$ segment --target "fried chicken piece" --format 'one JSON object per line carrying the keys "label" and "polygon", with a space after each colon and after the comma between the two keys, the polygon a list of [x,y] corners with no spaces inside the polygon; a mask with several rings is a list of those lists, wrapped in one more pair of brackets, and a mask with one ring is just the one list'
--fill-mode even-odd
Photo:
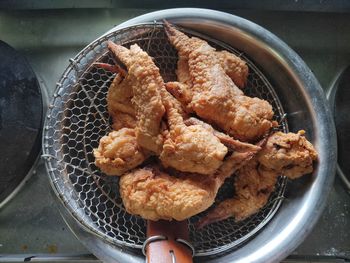
{"label": "fried chicken piece", "polygon": [[142,163],[148,156],[139,146],[136,139],[135,130],[127,128],[122,128],[121,130],[115,131],[110,132],[107,136],[101,137],[98,149],[94,149],[95,165],[101,169],[101,171],[108,175],[114,175],[119,176],[128,171],[136,167]]}
{"label": "fried chicken piece", "polygon": [[112,129],[116,131],[117,131],[123,128],[135,128],[136,126],[136,117],[129,114],[124,113],[119,111],[115,111],[113,114],[112,119]]}
{"label": "fried chicken piece", "polygon": [[107,97],[107,108],[108,112],[112,119],[112,127],[114,130],[118,130],[124,127],[129,128],[136,128],[136,120],[134,107],[132,104],[131,100],[133,96],[133,93],[130,81],[125,71],[117,65],[111,65],[104,63],[94,63],[95,66],[105,69],[114,73],[117,73],[111,84],[108,90]]}
{"label": "fried chicken piece", "polygon": [[239,170],[235,179],[235,197],[224,201],[220,203],[204,217],[199,220],[197,227],[201,228],[208,224],[222,220],[233,216],[236,221],[240,221],[258,212],[261,208],[265,206],[270,196],[274,189],[278,176],[282,175],[286,176],[290,179],[295,179],[303,175],[313,172],[313,163],[317,158],[317,153],[312,145],[304,136],[304,130],[297,133],[287,133],[277,132],[271,135],[263,148],[254,159],[241,169]]}
{"label": "fried chicken piece", "polygon": [[127,212],[131,214],[139,215],[145,219],[156,221],[160,219],[168,220],[175,219],[180,221],[190,217],[208,208],[213,202],[216,194],[214,190],[215,181],[213,179],[207,186],[203,182],[202,176],[192,177],[179,177],[171,176],[157,168],[151,167],[146,168],[138,169],[121,177],[120,184],[120,193]]}
{"label": "fried chicken piece", "polygon": [[[199,125],[206,129],[208,131],[214,134],[220,141],[222,143],[227,147],[232,150],[238,151],[236,150],[241,149],[247,150],[245,149],[250,149],[257,152],[261,149],[260,145],[256,145],[248,143],[245,143],[238,140],[236,140],[230,136],[224,133],[220,132],[216,130],[210,125],[194,117],[190,117],[183,122],[188,126],[193,125]],[[259,144],[263,144],[263,142],[259,142]]]}
{"label": "fried chicken piece", "polygon": [[291,179],[295,179],[305,174],[310,174],[313,170],[313,161],[317,159],[317,153],[313,146],[304,136],[305,130],[301,130],[296,133],[287,133],[277,132],[270,136],[265,146],[259,154],[258,159],[259,163],[263,165],[268,169],[275,171]]}
{"label": "fried chicken piece", "polygon": [[[165,136],[165,138],[162,151],[159,157],[165,167],[172,167],[180,171],[204,174],[213,174],[218,169],[227,153],[227,149],[213,133],[199,125],[186,126],[182,117],[177,108],[173,106],[172,100],[164,98],[163,101],[166,109],[169,127],[169,131]],[[169,93],[167,96],[171,96]]]}
{"label": "fried chicken piece", "polygon": [[188,61],[189,55],[192,50],[199,49],[204,47],[213,50],[226,74],[231,78],[238,87],[243,88],[247,80],[248,74],[248,66],[245,64],[247,63],[237,56],[227,51],[215,51],[215,49],[209,46],[207,42],[199,38],[195,37],[189,37],[183,33],[177,30],[170,24],[166,21],[164,21],[164,27],[168,37],[170,41],[178,51],[179,58],[176,71],[178,78],[179,82],[186,84],[190,87],[192,85],[191,78],[189,72]]}
{"label": "fried chicken piece", "polygon": [[187,90],[182,87],[177,89],[173,87],[170,91],[177,91],[171,94],[176,95],[176,93],[186,94],[187,102],[191,97],[191,102],[187,105],[199,116],[209,122],[214,123],[230,135],[242,141],[255,141],[268,132],[271,127],[276,124],[272,120],[274,114],[271,106],[267,101],[256,98],[252,98],[245,96],[241,90],[236,86],[230,77],[226,74],[214,49],[209,44],[202,40],[195,38],[190,38],[175,29],[167,24],[166,29],[170,41],[178,51],[179,57],[185,56],[188,60],[189,72],[193,86],[187,88]]}
{"label": "fried chicken piece", "polygon": [[128,69],[127,78],[132,88],[133,95],[132,102],[136,111],[137,125],[135,129],[137,141],[140,146],[155,153],[159,153],[162,147],[163,139],[160,132],[161,120],[165,112],[160,93],[161,88],[164,87],[164,83],[157,67],[152,60],[153,59],[136,44],[132,45],[129,49],[109,41],[108,43],[108,47],[113,53]]}
{"label": "fried chicken piece", "polygon": [[245,85],[247,81],[248,75],[248,67],[246,64],[246,62],[241,59],[237,56],[225,50],[221,51],[217,51],[216,54],[219,60],[220,65],[221,65],[225,72],[233,81],[238,87],[242,89]]}
{"label": "fried chicken piece", "polygon": [[270,130],[273,125],[272,120],[273,114],[272,107],[267,101],[256,98],[251,98],[243,95],[242,91],[237,88],[229,77],[224,72],[221,66],[216,63],[212,52],[204,52],[200,50],[191,52],[189,60],[190,72],[193,79],[193,96],[190,105],[197,114],[204,119],[216,124],[230,135],[237,139],[244,141],[256,141]]}
{"label": "fried chicken piece", "polygon": [[245,151],[240,152],[236,152],[227,158],[219,169],[215,173],[210,176],[203,176],[199,174],[180,173],[180,172],[170,175],[166,172],[161,170],[159,166],[149,166],[135,170],[122,176],[119,182],[120,188],[120,194],[127,212],[131,214],[140,215],[142,218],[156,221],[162,219],[168,220],[175,219],[181,221],[205,210],[213,204],[216,195],[219,188],[223,183],[234,171],[242,166],[254,156],[257,152]]}
{"label": "fried chicken piece", "polygon": [[133,95],[132,88],[129,82],[129,78],[122,78],[121,74],[118,74],[114,79],[111,84],[108,91],[107,98],[107,107],[109,114],[112,118],[113,123],[112,127],[114,130],[118,130],[123,127],[130,128],[136,128],[136,120],[134,107],[131,102]]}
{"label": "fried chicken piece", "polygon": [[183,84],[187,86],[187,87],[191,87],[192,85],[191,77],[189,72],[188,59],[186,55],[179,54],[179,60],[178,58],[176,73],[178,81]]}
{"label": "fried chicken piece", "polygon": [[235,177],[235,198],[225,200],[220,203],[204,217],[200,219],[197,224],[197,228],[202,228],[209,224],[226,219],[230,217],[234,217],[236,221],[240,221],[258,212],[267,202],[271,193],[273,192],[275,184],[276,184],[278,175],[276,172],[259,167],[259,164],[255,159],[247,165],[240,169]]}
{"label": "fried chicken piece", "polygon": [[182,106],[181,106],[186,112],[191,113],[194,111],[189,107],[188,106],[192,99],[192,94],[187,85],[180,82],[167,82],[165,85],[167,91],[175,97],[177,101],[179,101]]}

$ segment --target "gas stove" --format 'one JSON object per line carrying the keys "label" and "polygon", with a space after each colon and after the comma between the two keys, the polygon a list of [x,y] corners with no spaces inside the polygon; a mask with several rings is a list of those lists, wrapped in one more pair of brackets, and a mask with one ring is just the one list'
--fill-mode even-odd
{"label": "gas stove", "polygon": [[[24,54],[36,73],[43,94],[44,106],[48,105],[57,81],[69,62],[83,47],[114,26],[137,15],[151,11],[143,9],[93,9],[20,10],[0,11],[1,22],[0,31],[1,40],[6,42]],[[60,215],[61,208],[52,192],[48,177],[42,160],[38,158],[30,172],[12,197],[0,206],[0,262],[18,262],[29,261],[52,262],[100,262],[85,247],[71,231]],[[326,92],[332,87],[338,75],[350,62],[350,26],[349,13],[307,12],[256,10],[228,10],[223,11],[246,18],[266,28],[290,45],[302,58],[312,70]],[[325,211],[312,232],[300,246],[284,262],[345,262],[350,261],[350,204],[350,194],[340,179],[336,177]]]}

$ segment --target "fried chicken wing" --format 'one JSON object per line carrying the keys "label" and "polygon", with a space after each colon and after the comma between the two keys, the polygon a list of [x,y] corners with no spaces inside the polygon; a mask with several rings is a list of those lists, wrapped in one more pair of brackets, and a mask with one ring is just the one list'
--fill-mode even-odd
{"label": "fried chicken wing", "polygon": [[184,123],[189,126],[192,125],[199,125],[206,129],[208,131],[214,134],[220,141],[222,143],[227,147],[232,150],[236,151],[239,149],[255,151],[257,152],[262,148],[258,145],[251,144],[249,143],[245,143],[238,140],[236,140],[230,136],[224,133],[218,131],[214,129],[211,125],[204,122],[195,117],[191,117],[187,119],[186,119]]}
{"label": "fried chicken wing", "polygon": [[276,184],[278,175],[276,172],[259,167],[258,161],[254,160],[247,165],[240,169],[235,177],[235,198],[225,200],[220,203],[197,223],[197,228],[202,228],[206,225],[232,217],[234,217],[236,221],[240,221],[258,212],[267,202],[271,193],[273,192],[275,184]]}
{"label": "fried chicken wing", "polygon": [[208,208],[212,204],[216,193],[211,188],[211,183],[208,188],[203,182],[203,179],[187,177],[179,178],[168,174],[156,168],[149,167],[136,170],[121,177],[120,184],[120,193],[125,207],[128,213],[139,215],[143,218],[156,221],[160,219],[170,220],[172,219],[183,220],[192,216]]}
{"label": "fried chicken wing", "polygon": [[222,57],[228,56],[226,52],[222,55],[217,57],[217,52],[205,41],[195,38],[190,38],[185,35],[168,24],[166,24],[166,30],[170,41],[178,51],[179,59],[188,59],[188,67],[192,85],[191,87],[171,87],[170,91],[173,91],[175,96],[179,93],[185,94],[183,102],[188,101],[191,97],[191,101],[188,105],[196,114],[205,120],[216,124],[226,132],[235,138],[244,141],[255,141],[268,132],[271,127],[275,124],[272,120],[274,114],[271,106],[267,101],[256,98],[247,97],[243,93],[226,73],[221,63]]}
{"label": "fried chicken wing", "polygon": [[179,57],[177,64],[176,74],[179,82],[187,86],[185,87],[187,88],[192,86],[192,84],[191,77],[189,72],[188,59],[186,55],[183,55]]}
{"label": "fried chicken wing", "polygon": [[109,113],[112,118],[113,123],[112,127],[114,130],[118,130],[123,127],[132,128],[136,128],[136,120],[134,107],[131,102],[132,96],[133,98],[132,88],[127,78],[122,78],[121,74],[118,74],[114,79],[108,91],[107,98],[107,108]]}
{"label": "fried chicken wing", "polygon": [[133,94],[131,84],[126,72],[117,65],[111,65],[103,63],[93,63],[98,67],[103,68],[116,74],[108,90],[107,97],[107,108],[108,112],[112,119],[112,127],[114,130],[118,130],[124,127],[129,128],[136,128],[136,120],[134,107],[131,101]]}
{"label": "fried chicken wing", "polygon": [[313,170],[313,161],[317,159],[317,153],[312,144],[304,137],[305,131],[301,130],[296,133],[287,133],[277,132],[271,135],[267,141],[266,145],[258,155],[258,161],[268,169],[275,171],[291,179],[297,178],[305,174],[310,174]]}
{"label": "fried chicken wing", "polygon": [[245,85],[248,77],[248,66],[247,66],[245,61],[241,59],[237,56],[225,50],[221,51],[217,51],[216,54],[219,60],[220,65],[221,65],[225,72],[233,81],[238,87],[242,89]]}
{"label": "fried chicken wing", "polygon": [[119,176],[128,171],[138,166],[147,158],[147,154],[141,149],[137,143],[136,139],[135,130],[127,128],[122,128],[121,130],[115,131],[110,132],[107,136],[101,137],[98,149],[94,149],[95,165],[101,169],[105,174],[110,175],[115,175]]}
{"label": "fried chicken wing", "polygon": [[235,179],[235,194],[234,198],[225,200],[219,204],[204,217],[199,221],[197,226],[201,228],[208,224],[222,220],[233,216],[237,222],[254,214],[264,207],[274,189],[278,176],[282,175],[286,176],[290,179],[295,179],[305,174],[311,173],[313,169],[312,163],[317,159],[317,153],[312,145],[304,136],[304,130],[297,133],[287,133],[277,132],[271,135],[262,149],[254,159],[241,169],[239,170]]}
{"label": "fried chicken wing", "polygon": [[[313,171],[313,163],[317,158],[317,153],[313,146],[304,136],[304,130],[297,133],[268,132],[277,123],[272,120],[274,114],[271,106],[267,101],[246,96],[240,88],[244,88],[248,75],[248,65],[238,57],[226,51],[217,51],[204,40],[194,37],[188,37],[165,21],[165,30],[171,43],[178,51],[177,76],[179,81],[165,83],[157,67],[150,56],[135,44],[127,48],[108,41],[108,48],[120,62],[126,66],[126,71],[123,66],[94,63],[116,74],[108,91],[107,100],[108,111],[113,121],[113,131],[101,138],[99,146],[94,152],[96,166],[108,175],[121,176],[119,183],[120,195],[127,212],[152,220],[184,220],[209,208],[214,202],[219,189],[227,178],[237,171],[234,181],[235,196],[220,203],[198,222],[198,228],[233,216],[237,222],[258,212],[267,203],[280,175],[293,179]],[[158,155],[158,161],[138,167],[151,155]]]}
{"label": "fried chicken wing", "polygon": [[[182,117],[178,110],[170,101],[165,99],[164,103],[167,113],[169,128],[169,132],[165,135],[165,139],[162,151],[159,157],[165,167],[169,166],[175,168],[180,171],[204,174],[213,174],[220,166],[228,150],[213,133],[199,125],[186,126]],[[172,96],[169,93],[168,96]]]}
{"label": "fried chicken wing", "polygon": [[214,123],[235,138],[244,141],[255,141],[267,133],[273,125],[272,119],[273,115],[272,107],[267,101],[256,98],[251,98],[246,96],[236,87],[232,81],[224,72],[221,66],[215,62],[215,57],[212,52],[203,52],[201,49],[191,52],[189,60],[190,71],[193,81],[193,96],[190,105],[197,114],[204,119]]}
{"label": "fried chicken wing", "polygon": [[167,82],[165,85],[166,88],[169,93],[173,95],[176,99],[178,101],[182,104],[182,107],[186,112],[191,113],[194,111],[189,107],[188,106],[192,99],[192,92],[189,90],[187,85],[180,82]]}
{"label": "fried chicken wing", "polygon": [[170,24],[166,21],[164,21],[164,27],[168,37],[170,41],[178,51],[179,60],[177,66],[177,74],[179,82],[183,83],[189,86],[193,85],[192,84],[191,79],[189,71],[188,62],[189,54],[194,50],[203,48],[214,51],[218,59],[218,61],[224,70],[227,75],[231,78],[238,87],[243,88],[247,80],[248,74],[248,67],[246,64],[246,62],[237,56],[227,51],[217,51],[213,48],[205,41],[199,38],[195,37],[189,37],[183,33],[177,30]]}
{"label": "fried chicken wing", "polygon": [[237,152],[227,158],[221,167],[213,175],[204,177],[199,174],[180,173],[178,172],[171,175],[166,172],[161,170],[158,166],[150,166],[135,170],[122,176],[120,180],[120,193],[125,207],[128,212],[132,214],[139,215],[143,218],[155,221],[161,219],[169,220],[174,219],[179,220],[183,220],[201,212],[205,210],[213,204],[216,195],[219,188],[227,177],[228,177],[237,169],[252,158],[256,152]]}
{"label": "fried chicken wing", "polygon": [[115,44],[109,40],[108,47],[121,62],[125,64],[128,70],[127,75],[128,80],[132,88],[133,96],[132,102],[135,107],[137,120],[136,133],[137,143],[144,148],[149,150],[155,153],[159,153],[161,150],[163,139],[160,132],[161,120],[165,112],[160,93],[160,89],[165,86],[163,80],[160,75],[159,70],[152,60],[152,58],[137,45],[135,44],[130,47],[130,50],[122,46]]}
{"label": "fried chicken wing", "polygon": [[114,111],[112,117],[112,129],[116,131],[120,130],[122,128],[135,128],[136,126],[136,117],[129,114],[118,111]]}

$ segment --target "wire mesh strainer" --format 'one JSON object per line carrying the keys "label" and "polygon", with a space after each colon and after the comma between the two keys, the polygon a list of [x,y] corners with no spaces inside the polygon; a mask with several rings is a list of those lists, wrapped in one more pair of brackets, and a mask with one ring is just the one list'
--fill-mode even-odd
{"label": "wire mesh strainer", "polygon": [[[100,138],[111,131],[109,118],[106,106],[106,97],[109,86],[114,77],[112,73],[93,66],[93,62],[115,63],[107,49],[107,40],[126,46],[136,43],[153,57],[165,81],[172,81],[177,79],[175,73],[177,58],[177,52],[170,44],[161,24],[153,23],[133,26],[112,32],[100,38],[89,45],[74,58],[70,60],[70,64],[65,71],[57,86],[52,103],[49,108],[44,129],[43,144],[43,155],[46,159],[46,164],[53,188],[72,216],[86,229],[112,244],[141,249],[143,243],[146,238],[146,225],[144,219],[128,214],[124,209],[119,193],[118,177],[110,177],[103,175],[94,164],[93,149],[97,147]],[[236,224],[232,218],[212,224],[199,231],[194,228],[194,224],[205,212],[188,219],[191,241],[196,251],[196,256],[213,255],[238,246],[251,237],[265,225],[274,215],[281,203],[286,182],[286,178],[280,178],[277,183],[275,191],[271,196],[267,205],[256,214]],[[247,62],[250,71],[245,91],[247,95],[262,98],[270,102],[275,112],[275,118],[280,124],[279,128],[287,133],[288,128],[283,109],[273,88],[263,74],[244,54],[223,43],[192,31],[180,29],[189,35],[194,35],[206,40],[214,47],[227,50],[241,57]],[[219,192],[216,200],[221,200],[233,196],[233,181],[228,180]]]}

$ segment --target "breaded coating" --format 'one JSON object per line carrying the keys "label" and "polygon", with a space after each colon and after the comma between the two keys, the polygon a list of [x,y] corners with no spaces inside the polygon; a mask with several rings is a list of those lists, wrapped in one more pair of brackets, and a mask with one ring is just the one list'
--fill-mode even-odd
{"label": "breaded coating", "polygon": [[189,71],[188,59],[187,55],[183,55],[179,53],[179,60],[178,58],[176,73],[178,81],[183,84],[187,86],[187,87],[191,87],[192,85],[191,77]]}
{"label": "breaded coating", "polygon": [[132,102],[135,108],[137,121],[136,132],[137,143],[144,148],[156,153],[160,152],[162,147],[163,139],[160,133],[161,121],[165,111],[162,101],[160,93],[161,88],[164,87],[164,83],[158,68],[154,63],[151,57],[136,44],[132,45],[129,49],[109,41],[108,43],[108,47],[114,54],[128,69],[127,77],[132,88],[133,94]]}
{"label": "breaded coating", "polygon": [[129,114],[116,111],[115,111],[112,116],[112,121],[113,119],[112,126],[113,130],[117,131],[121,129],[122,128],[135,128],[136,126],[136,117]]}
{"label": "breaded coating", "polygon": [[164,100],[164,104],[166,109],[169,127],[169,131],[166,135],[162,151],[159,157],[165,167],[172,167],[180,171],[204,174],[213,174],[218,169],[227,153],[227,149],[213,133],[207,130],[200,125],[186,126],[181,115],[169,100]]}
{"label": "breaded coating", "polygon": [[248,70],[248,66],[245,64],[247,63],[237,56],[225,50],[221,51],[217,51],[216,54],[219,60],[220,65],[221,65],[225,72],[233,81],[238,87],[242,89],[245,85],[247,80],[249,71]]}
{"label": "breaded coating", "polygon": [[186,112],[191,113],[194,111],[189,107],[186,106],[191,102],[192,98],[192,92],[189,90],[187,85],[180,82],[167,82],[165,85],[166,88],[169,93],[173,95],[176,99],[178,101],[182,104],[182,107]]}
{"label": "breaded coating", "polygon": [[260,168],[258,163],[255,159],[247,165],[240,169],[235,177],[235,198],[225,200],[220,203],[197,223],[197,228],[202,228],[206,225],[223,220],[230,217],[234,217],[236,221],[240,221],[258,212],[267,202],[271,193],[274,191],[274,187],[277,181],[278,174],[276,172]]}
{"label": "breaded coating", "polygon": [[271,135],[262,149],[254,159],[238,171],[235,180],[235,196],[220,203],[204,217],[198,222],[197,227],[201,228],[208,224],[222,220],[230,217],[234,217],[236,221],[242,220],[258,212],[261,208],[265,206],[270,196],[274,189],[278,176],[282,175],[286,176],[290,179],[295,179],[303,175],[311,173],[313,169],[312,163],[317,159],[317,152],[309,141],[304,137],[304,130],[297,133],[287,133],[277,132]]}
{"label": "breaded coating", "polygon": [[107,136],[101,137],[98,149],[94,149],[95,165],[101,169],[101,171],[108,175],[119,176],[128,171],[136,167],[142,163],[147,157],[147,156],[139,146],[137,142],[134,129],[122,128],[121,130],[115,131],[110,132]]}
{"label": "breaded coating", "polygon": [[120,193],[125,207],[128,213],[139,215],[143,218],[156,221],[160,219],[170,220],[175,219],[180,221],[190,217],[207,209],[213,202],[216,192],[210,190],[211,184],[207,188],[203,181],[202,176],[197,176],[198,179],[189,177],[183,177],[179,178],[168,174],[157,169],[147,168],[141,168],[129,173],[121,177],[120,184]]}
{"label": "breaded coating", "polygon": [[117,74],[110,86],[108,90],[107,99],[107,106],[108,112],[112,119],[112,127],[114,130],[118,130],[124,127],[129,128],[136,128],[136,120],[134,107],[131,101],[133,94],[132,88],[128,78],[122,78],[121,74]]}
{"label": "breaded coating", "polygon": [[189,55],[193,50],[204,48],[215,52],[215,55],[218,59],[218,63],[221,65],[225,72],[233,81],[239,88],[243,88],[246,83],[248,75],[248,67],[246,64],[246,62],[237,56],[227,51],[217,51],[213,48],[205,41],[199,38],[195,37],[189,37],[185,34],[180,31],[176,30],[172,25],[165,21],[164,22],[164,27],[168,37],[170,41],[178,51],[179,60],[178,61],[176,74],[177,72],[178,81],[187,85],[190,87],[192,84],[191,77],[189,73],[188,61]]}
{"label": "breaded coating", "polygon": [[190,106],[198,115],[204,119],[217,125],[230,135],[237,139],[244,141],[256,141],[268,132],[273,125],[272,119],[274,113],[271,106],[267,101],[256,98],[251,98],[244,95],[224,72],[221,66],[215,62],[216,59],[212,52],[203,52],[199,50],[191,52],[189,61],[190,71],[193,80],[192,99]]}
{"label": "breaded coating", "polygon": [[317,153],[312,144],[304,137],[305,131],[301,130],[296,133],[287,133],[277,132],[270,136],[265,146],[259,154],[258,159],[259,163],[267,168],[285,176],[291,179],[295,179],[305,174],[310,174],[313,170],[313,163],[317,158]]}
{"label": "breaded coating", "polygon": [[251,151],[258,151],[262,148],[258,145],[256,145],[239,141],[240,140],[236,140],[230,136],[222,132],[220,132],[214,129],[211,125],[204,122],[194,117],[190,117],[184,121],[187,126],[194,125],[199,125],[206,129],[208,131],[214,134],[220,141],[222,143],[227,147],[232,150],[245,149],[243,150],[251,149]]}
{"label": "breaded coating", "polygon": [[[228,57],[232,60],[234,56],[229,56],[228,53],[223,52],[218,56],[216,51],[207,42],[194,37],[190,38],[170,25],[165,23],[165,28],[170,41],[178,51],[179,58],[183,60],[187,59],[188,63],[188,68],[192,87],[187,86],[178,87],[174,86],[169,89],[175,97],[178,94],[185,94],[181,102],[186,103],[191,97],[191,101],[186,107],[190,108],[201,118],[209,122],[214,123],[230,135],[237,139],[244,141],[256,141],[268,132],[271,127],[275,125],[272,119],[274,114],[271,106],[267,101],[256,98],[247,97],[243,93],[226,73],[224,68],[228,67],[226,64],[222,65],[223,57]],[[246,72],[242,75],[247,75],[247,70],[237,70],[237,72]],[[246,81],[242,79],[242,84]],[[182,98],[176,97],[180,100]]]}
{"label": "breaded coating", "polygon": [[[127,212],[149,220],[184,220],[204,211],[213,205],[219,189],[227,178],[235,173],[234,183],[235,193],[233,197],[218,204],[199,220],[197,227],[202,228],[208,224],[232,217],[237,221],[243,220],[256,213],[265,206],[273,192],[279,176],[295,179],[313,171],[313,162],[317,160],[317,153],[313,146],[304,136],[304,130],[294,133],[272,132],[271,128],[278,124],[273,119],[274,113],[270,104],[265,100],[245,96],[242,90],[248,78],[248,66],[241,58],[226,51],[217,51],[205,41],[196,37],[189,37],[165,21],[164,28],[171,43],[178,51],[177,73],[178,81],[165,83],[158,68],[151,57],[136,44],[127,48],[109,41],[107,46],[118,61],[117,65],[95,62],[95,66],[103,68],[116,74],[109,88],[107,96],[107,110],[112,119],[114,131],[100,139],[98,148],[94,149],[95,165],[108,175],[120,176],[119,185],[120,195]],[[155,156],[150,160],[144,163],[149,156]]]}
{"label": "breaded coating", "polygon": [[176,172],[171,175],[161,170],[160,167],[155,165],[137,169],[122,176],[119,183],[120,187],[120,194],[127,212],[131,214],[140,215],[142,218],[156,221],[162,219],[169,220],[173,219],[180,220],[186,219],[205,210],[213,204],[216,195],[219,188],[228,177],[237,169],[238,169],[252,158],[257,153],[246,150],[247,151],[237,152],[227,158],[221,167],[212,175],[203,177],[201,174],[192,174]]}
{"label": "breaded coating", "polygon": [[136,128],[136,119],[134,107],[131,102],[133,95],[131,84],[127,76],[127,73],[118,65],[112,65],[104,63],[93,63],[96,67],[105,69],[116,74],[108,90],[107,97],[107,109],[109,114],[112,119],[112,127],[114,130],[118,130],[124,127],[129,128]]}

